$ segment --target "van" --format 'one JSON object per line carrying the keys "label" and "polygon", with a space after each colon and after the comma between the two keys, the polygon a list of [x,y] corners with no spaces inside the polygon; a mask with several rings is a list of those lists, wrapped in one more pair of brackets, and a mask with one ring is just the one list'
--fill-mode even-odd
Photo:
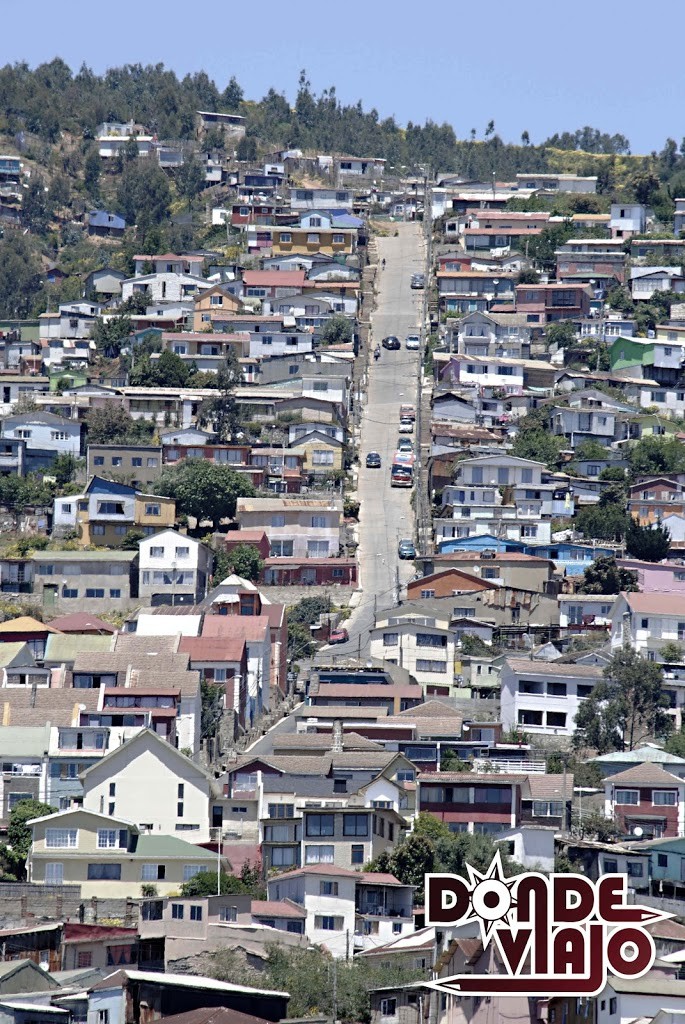
{"label": "van", "polygon": [[414,405],[410,404],[401,404],[399,412],[400,420],[405,419],[410,419],[414,422],[416,418],[416,414]]}

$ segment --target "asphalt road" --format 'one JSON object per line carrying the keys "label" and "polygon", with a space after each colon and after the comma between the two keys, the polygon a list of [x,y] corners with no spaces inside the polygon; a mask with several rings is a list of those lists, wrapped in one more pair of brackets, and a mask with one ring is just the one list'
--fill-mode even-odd
{"label": "asphalt road", "polygon": [[[362,592],[361,601],[345,624],[350,636],[349,642],[325,649],[332,655],[367,656],[369,646],[369,632],[374,623],[374,613],[396,605],[398,573],[400,586],[404,585],[416,573],[413,562],[399,560],[397,554],[398,541],[405,538],[415,540],[415,519],[411,501],[412,489],[390,488],[390,466],[397,446],[400,404],[416,404],[420,353],[405,350],[404,341],[407,334],[419,332],[423,291],[410,289],[411,274],[425,271],[425,244],[420,223],[397,224],[398,237],[378,238],[379,260],[386,258],[386,268],[378,272],[378,301],[372,320],[373,336],[372,347],[387,335],[394,334],[400,338],[402,349],[398,351],[383,350],[379,361],[370,360],[368,389],[361,424],[360,467],[357,494],[361,504],[358,554]],[[382,469],[365,469],[365,458],[369,451],[379,452],[382,460]]]}

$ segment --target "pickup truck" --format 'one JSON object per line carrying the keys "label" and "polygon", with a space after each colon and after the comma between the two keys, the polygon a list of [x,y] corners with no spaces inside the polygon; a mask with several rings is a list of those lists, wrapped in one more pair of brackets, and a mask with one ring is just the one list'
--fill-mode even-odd
{"label": "pickup truck", "polygon": [[416,416],[415,407],[410,404],[401,404],[399,412],[400,420],[405,419],[410,419],[415,422]]}

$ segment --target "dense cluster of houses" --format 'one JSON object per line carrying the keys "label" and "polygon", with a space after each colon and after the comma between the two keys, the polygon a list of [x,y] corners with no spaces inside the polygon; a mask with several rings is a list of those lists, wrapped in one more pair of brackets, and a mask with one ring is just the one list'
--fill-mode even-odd
{"label": "dense cluster of houses", "polygon": [[[675,730],[685,722],[685,473],[660,472],[628,479],[626,511],[642,526],[667,526],[672,550],[662,562],[637,561],[617,543],[582,536],[575,517],[596,506],[629,464],[630,445],[648,436],[685,443],[685,304],[643,337],[636,319],[606,304],[613,287],[647,303],[658,291],[685,292],[681,232],[685,201],[678,199],[672,240],[656,237],[654,211],[639,203],[612,204],[607,214],[520,212],[521,200],[554,194],[593,195],[597,179],[570,174],[519,174],[514,182],[384,182],[385,161],[287,151],[248,171],[209,149],[202,155],[207,184],[225,188],[211,224],[239,233],[246,259],[230,264],[214,251],[136,254],[130,276],[106,266],[88,275],[82,298],[23,324],[0,325],[0,475],[50,474],[58,455],[85,458],[81,481],[24,524],[51,543],[0,552],[0,593],[27,602],[26,614],[0,622],[0,831],[22,800],[46,802],[54,811],[32,819],[26,886],[0,943],[0,1024],[49,1024],[57,1015],[92,1024],[137,1024],[176,1014],[184,1024],[249,1024],[284,1018],[289,995],[204,978],[207,953],[228,949],[263,967],[271,943],[418,971],[419,981],[371,991],[372,1024],[486,1024],[491,1021],[679,1024],[685,1017],[685,927],[676,920],[650,924],[659,960],[638,982],[612,977],[599,995],[586,999],[504,997],[494,1018],[488,1000],[436,993],[427,980],[501,969],[475,931],[427,926],[414,886],[373,864],[411,836],[419,814],[433,817],[455,835],[486,836],[524,867],[551,873],[564,857],[591,878],[625,872],[635,895],[681,914],[685,897],[685,760],[648,737],[633,749],[595,756],[596,786],[580,785],[567,765],[578,714],[617,651],[627,647],[663,668],[663,689]],[[435,334],[424,368],[426,415],[418,420],[416,571],[392,607],[375,608],[362,658],[325,649],[304,666],[296,690],[284,587],[339,600],[360,586],[356,529],[345,516],[344,483],[357,444],[374,280],[368,252],[370,209],[401,220],[433,217],[435,256],[426,314]],[[242,377],[234,398],[249,431],[226,443],[199,416],[213,388],[131,384],[126,374],[99,377],[93,329],[135,299],[126,346],[134,365],[143,345],[154,367],[168,351],[194,372],[216,372],[235,354]],[[154,494],[161,473],[190,459],[228,466],[250,479],[257,495],[238,499],[234,520],[207,539],[180,523],[174,499]],[[95,142],[104,165],[131,151],[172,171],[188,152],[132,123],[100,125]],[[94,443],[86,431],[91,412],[119,408],[155,429],[146,443]],[[238,875],[246,868],[260,874],[265,893],[183,895],[183,886],[207,871]],[[584,593],[583,573],[603,556],[636,577],[637,592]],[[556,466],[513,453],[529,413],[560,446]],[[569,219],[574,231],[542,274],[531,273],[530,239]],[[216,553],[255,547],[263,564],[258,581],[215,575]],[[245,130],[240,116],[199,111],[197,148],[216,129],[237,142]],[[115,247],[128,227],[114,210],[87,213],[87,232]],[[21,160],[0,156],[2,195],[22,186]],[[615,825],[615,843],[585,838],[583,816]],[[260,738],[270,714],[286,707],[288,725]],[[547,331],[560,323],[572,326],[563,340],[548,344]],[[313,626],[313,638],[331,639],[331,619]]]}

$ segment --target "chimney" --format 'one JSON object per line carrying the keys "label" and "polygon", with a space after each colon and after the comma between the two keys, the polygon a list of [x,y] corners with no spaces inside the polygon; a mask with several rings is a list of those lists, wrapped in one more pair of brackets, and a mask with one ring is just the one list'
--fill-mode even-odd
{"label": "chimney", "polygon": [[332,744],[331,749],[333,753],[343,753],[343,733],[342,722],[338,720],[333,721],[332,734]]}

